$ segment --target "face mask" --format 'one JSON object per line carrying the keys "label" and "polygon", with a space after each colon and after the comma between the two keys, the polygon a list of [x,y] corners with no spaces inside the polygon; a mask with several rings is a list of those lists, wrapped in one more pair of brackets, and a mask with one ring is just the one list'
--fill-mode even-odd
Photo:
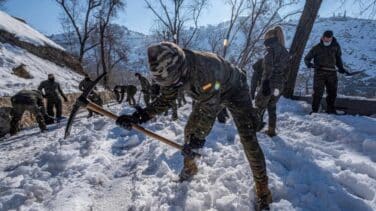
{"label": "face mask", "polygon": [[332,42],[331,41],[329,42],[323,42],[324,46],[330,46]]}
{"label": "face mask", "polygon": [[48,78],[49,81],[53,82],[54,80],[54,78]]}

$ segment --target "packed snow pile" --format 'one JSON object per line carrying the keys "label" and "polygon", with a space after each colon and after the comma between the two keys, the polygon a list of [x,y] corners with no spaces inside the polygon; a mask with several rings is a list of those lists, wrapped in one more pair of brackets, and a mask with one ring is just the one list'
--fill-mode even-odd
{"label": "packed snow pile", "polygon": [[[56,79],[60,84],[65,92],[78,92],[78,83],[82,78],[78,73],[67,67],[58,65],[55,63],[42,58],[21,47],[7,43],[0,42],[0,97],[5,96],[10,96],[23,89],[36,89],[41,81],[46,80],[49,73],[54,74]],[[46,45],[51,46],[60,50],[64,49],[26,24],[12,17],[1,11],[0,12],[0,31],[3,30],[9,33],[15,34],[16,37],[21,40],[36,45]],[[25,79],[14,74],[13,69],[21,65],[23,64],[26,71],[31,75],[31,79]]]}
{"label": "packed snow pile", "polygon": [[[27,130],[0,143],[0,210],[18,209],[23,210],[253,210],[254,197],[252,175],[232,120],[225,124],[216,123],[202,151],[203,156],[199,161],[199,172],[191,182],[175,183],[177,175],[182,167],[182,158],[181,153],[170,147],[134,131],[127,131],[116,126],[112,120],[102,117],[88,119],[79,116],[73,125],[71,137],[62,140],[65,125],[55,125],[49,133],[39,134],[37,129]],[[368,117],[350,116],[338,116],[323,114],[308,115],[309,105],[282,99],[278,111],[278,136],[271,138],[262,133],[258,133],[258,138],[265,154],[273,199],[272,210],[376,210],[376,204],[376,120]],[[182,144],[184,127],[192,106],[188,104],[179,109],[179,120],[175,122],[168,116],[162,116],[143,126]],[[113,112],[131,113],[133,109],[126,107],[121,108],[111,107]]]}
{"label": "packed snow pile", "polygon": [[18,38],[23,41],[34,44],[35,45],[48,45],[52,47],[57,48],[61,50],[64,50],[61,46],[52,41],[42,34],[31,27],[25,23],[13,17],[2,11],[0,11],[0,30],[3,30],[15,35]]}

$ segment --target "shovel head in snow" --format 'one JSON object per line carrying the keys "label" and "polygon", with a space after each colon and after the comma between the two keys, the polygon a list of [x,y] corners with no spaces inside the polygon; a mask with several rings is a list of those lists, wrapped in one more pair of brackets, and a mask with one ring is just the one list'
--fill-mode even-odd
{"label": "shovel head in snow", "polygon": [[85,107],[90,103],[88,99],[87,98],[97,84],[106,74],[106,72],[105,72],[101,75],[85,90],[83,92],[76,100],[75,104],[74,104],[67,123],[65,131],[64,139],[68,137],[70,133],[71,127],[74,119],[78,111],[81,107]]}

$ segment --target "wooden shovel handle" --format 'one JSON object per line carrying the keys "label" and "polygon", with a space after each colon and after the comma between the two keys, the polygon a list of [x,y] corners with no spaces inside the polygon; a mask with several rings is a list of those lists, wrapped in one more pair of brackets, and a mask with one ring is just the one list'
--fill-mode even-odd
{"label": "wooden shovel handle", "polygon": [[[168,139],[163,137],[144,128],[138,125],[134,124],[132,124],[132,128],[150,137],[160,141],[173,147],[179,150],[183,150],[183,146],[176,143]],[[87,105],[87,108],[93,111],[103,115],[112,119],[116,121],[118,117],[118,116],[112,113],[93,103],[89,102]]]}

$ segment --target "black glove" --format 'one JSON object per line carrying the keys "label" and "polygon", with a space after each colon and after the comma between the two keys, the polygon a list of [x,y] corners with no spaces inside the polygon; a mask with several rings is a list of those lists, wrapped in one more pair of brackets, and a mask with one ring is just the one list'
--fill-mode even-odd
{"label": "black glove", "polygon": [[264,80],[262,86],[262,94],[265,96],[269,96],[271,94],[270,81],[268,80]]}
{"label": "black glove", "polygon": [[307,68],[314,68],[314,64],[313,63],[309,63],[305,66],[307,66]]}
{"label": "black glove", "polygon": [[138,124],[137,119],[134,118],[133,115],[122,115],[118,117],[116,121],[116,124],[125,129],[130,130],[132,129],[132,123],[134,124]]}
{"label": "black glove", "polygon": [[184,144],[182,151],[182,155],[185,157],[192,157],[192,158],[196,156],[198,154],[191,150],[196,149],[198,149],[203,147],[205,143],[205,139],[199,139],[191,135],[189,143]]}
{"label": "black glove", "polygon": [[131,115],[123,115],[117,118],[119,119],[116,120],[116,124],[128,130],[131,130],[132,128],[132,123],[135,124],[141,124],[151,119],[149,115],[145,112],[145,110],[138,106],[136,106],[136,112],[135,112]]}

